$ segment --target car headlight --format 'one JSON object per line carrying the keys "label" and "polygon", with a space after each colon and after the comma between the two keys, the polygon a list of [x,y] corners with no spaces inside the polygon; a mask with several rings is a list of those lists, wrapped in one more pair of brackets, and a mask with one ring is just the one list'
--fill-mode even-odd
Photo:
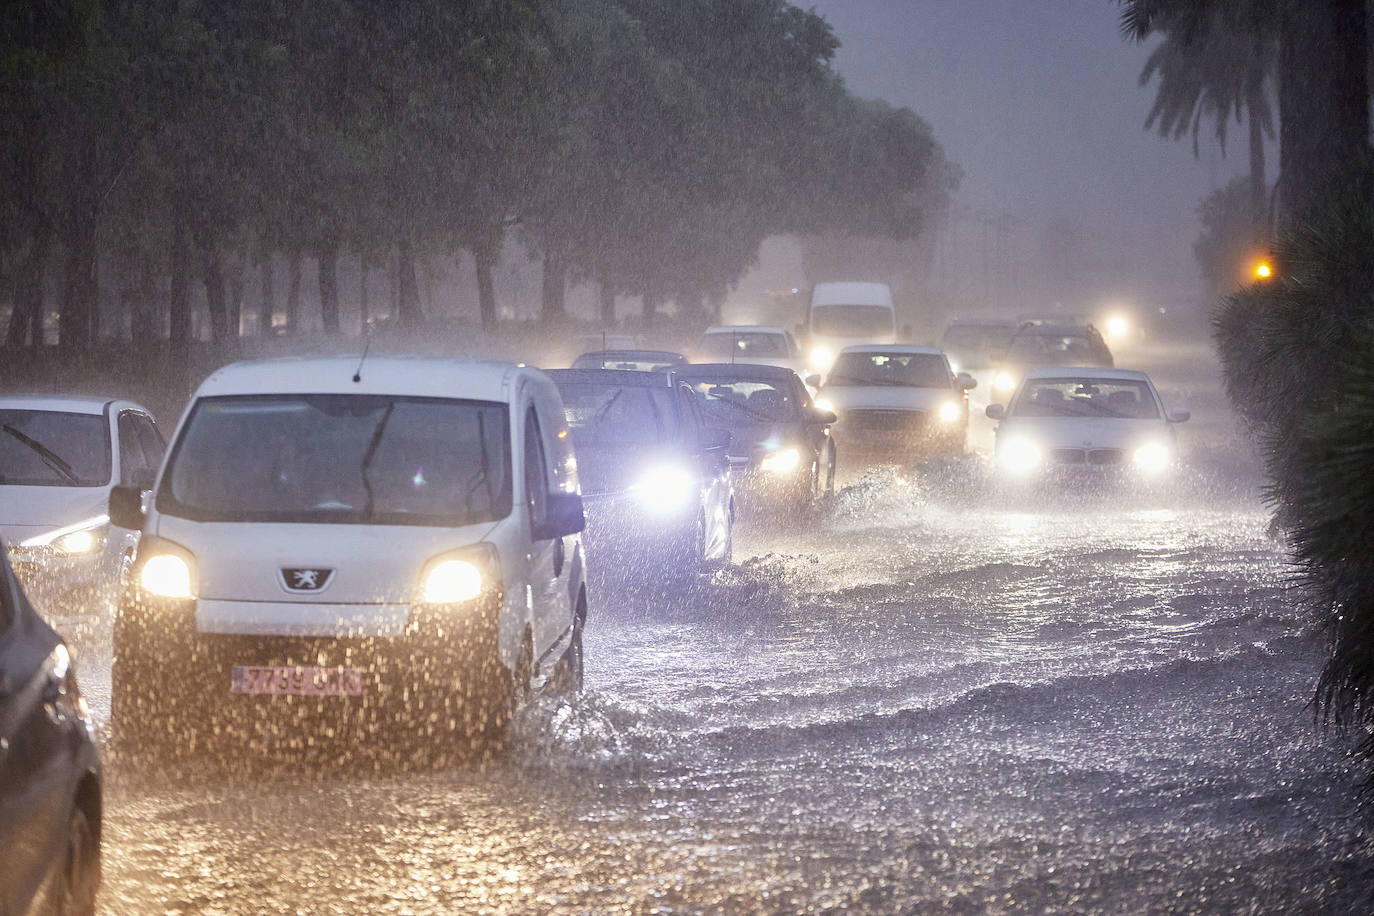
{"label": "car headlight", "polygon": [[789,473],[797,469],[800,464],[800,454],[797,448],[790,448],[777,451],[767,455],[761,460],[761,469],[766,472],[773,473]]}
{"label": "car headlight", "polygon": [[1168,468],[1172,462],[1172,452],[1165,444],[1155,442],[1147,444],[1137,449],[1133,455],[1133,462],[1136,467],[1147,473],[1158,473]]}
{"label": "car headlight", "polygon": [[1016,386],[1016,381],[1010,373],[1006,372],[999,372],[995,377],[993,383],[993,387],[1000,391],[1012,391]]}
{"label": "car headlight", "polygon": [[480,596],[484,586],[482,571],[474,564],[465,560],[452,559],[439,562],[431,567],[422,584],[422,600],[427,603],[441,604],[467,601]]}
{"label": "car headlight", "polygon": [[940,420],[947,423],[956,421],[961,417],[962,413],[958,404],[951,402],[945,402],[939,406],[938,416]]}
{"label": "car headlight", "polygon": [[139,578],[139,583],[142,590],[157,596],[170,598],[189,599],[194,597],[189,564],[181,557],[171,553],[156,553],[142,563]]}
{"label": "car headlight", "polygon": [[698,491],[697,481],[687,469],[672,464],[652,468],[643,474],[631,488],[640,502],[652,512],[665,514],[678,511],[687,506]]}
{"label": "car headlight", "polygon": [[813,349],[810,354],[809,367],[815,371],[823,373],[831,367],[834,359],[834,353],[828,348],[821,346]]}
{"label": "car headlight", "polygon": [[28,539],[18,544],[22,548],[47,548],[62,556],[78,556],[93,553],[103,546],[109,519],[107,515],[99,515]]}
{"label": "car headlight", "polygon": [[1040,448],[1033,443],[1025,439],[1011,439],[1001,445],[997,451],[997,458],[1000,465],[1007,470],[1015,472],[1025,472],[1034,468],[1041,460],[1042,456]]}

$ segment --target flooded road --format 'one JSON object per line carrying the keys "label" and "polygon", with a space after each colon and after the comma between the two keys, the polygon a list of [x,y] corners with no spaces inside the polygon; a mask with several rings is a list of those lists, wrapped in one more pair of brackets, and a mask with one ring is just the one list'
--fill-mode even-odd
{"label": "flooded road", "polygon": [[[541,703],[523,712],[511,749],[492,766],[375,774],[264,766],[254,777],[218,777],[211,766],[172,778],[113,759],[108,773],[103,908],[106,913],[801,912],[1164,911],[1357,912],[1370,910],[1374,854],[1344,740],[1317,727],[1309,703],[1323,647],[1284,594],[1285,563],[1217,392],[1194,384],[1195,425],[1180,430],[1191,464],[1173,492],[1043,500],[1001,498],[984,488],[980,458],[925,473],[876,472],[850,482],[824,517],[785,529],[741,528],[733,566],[684,596],[613,593],[594,603],[586,633],[586,692],[574,706]],[[99,711],[107,707],[108,653],[97,636],[81,647],[82,673]]]}

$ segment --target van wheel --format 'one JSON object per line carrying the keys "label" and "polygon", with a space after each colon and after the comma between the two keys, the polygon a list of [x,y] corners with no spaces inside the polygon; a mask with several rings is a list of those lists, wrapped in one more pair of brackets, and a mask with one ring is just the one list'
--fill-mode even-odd
{"label": "van wheel", "polygon": [[96,893],[100,882],[101,865],[99,844],[92,824],[86,812],[76,805],[69,823],[64,856],[52,895],[56,913],[62,916],[92,916],[95,912]]}
{"label": "van wheel", "polygon": [[550,678],[550,685],[556,695],[572,698],[583,690],[583,635],[585,608],[581,608],[575,618],[571,639],[568,647],[555,665]]}

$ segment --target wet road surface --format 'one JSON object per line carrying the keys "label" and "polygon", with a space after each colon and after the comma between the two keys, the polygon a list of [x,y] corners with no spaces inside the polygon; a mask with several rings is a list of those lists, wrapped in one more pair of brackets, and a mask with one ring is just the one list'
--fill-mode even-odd
{"label": "wet road surface", "polygon": [[[1190,463],[1171,492],[1012,500],[989,493],[979,458],[918,473],[879,471],[851,480],[827,514],[804,525],[740,528],[735,565],[684,595],[622,589],[595,602],[586,635],[587,691],[575,705],[541,702],[523,711],[511,748],[491,765],[387,772],[263,761],[248,775],[221,776],[212,763],[171,775],[112,759],[108,772],[103,907],[107,913],[798,912],[815,911],[1369,912],[1374,898],[1374,850],[1346,740],[1319,728],[1308,705],[1323,646],[1284,593],[1284,559],[1213,383],[1185,378],[1162,386],[1171,407],[1186,390],[1199,423],[1182,431]],[[98,711],[107,708],[108,649],[96,633],[79,644],[81,672]]]}

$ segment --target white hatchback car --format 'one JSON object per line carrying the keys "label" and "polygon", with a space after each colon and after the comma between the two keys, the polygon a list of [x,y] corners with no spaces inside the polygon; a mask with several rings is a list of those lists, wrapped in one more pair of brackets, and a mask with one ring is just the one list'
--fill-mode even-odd
{"label": "white hatchback car", "polygon": [[11,562],[27,593],[47,612],[57,615],[100,614],[117,600],[120,576],[132,559],[139,533],[111,525],[107,512],[111,489],[118,484],[149,486],[163,456],[164,441],[149,411],[136,403],[106,398],[42,395],[0,396],[0,535],[9,546]]}
{"label": "white hatchback car", "polygon": [[376,357],[287,359],[240,363],[217,370],[202,384],[182,417],[145,515],[139,518],[139,492],[118,487],[111,496],[111,518],[143,527],[144,537],[115,629],[112,698],[116,735],[134,745],[164,737],[188,752],[214,731],[264,730],[261,722],[294,717],[294,735],[310,744],[318,734],[372,735],[401,722],[404,734],[500,737],[517,701],[541,686],[580,689],[587,588],[579,531],[584,527],[576,464],[558,391],[543,372],[513,365],[432,358]]}
{"label": "white hatchback car", "polygon": [[999,470],[1006,477],[1021,478],[1055,475],[1101,479],[1125,474],[1141,478],[1156,478],[1167,473],[1178,460],[1174,425],[1189,420],[1189,411],[1180,407],[1167,411],[1151,380],[1144,372],[1103,368],[1062,367],[1029,370],[1008,405],[992,404],[986,410],[987,417],[1000,421],[996,431],[995,459]]}

